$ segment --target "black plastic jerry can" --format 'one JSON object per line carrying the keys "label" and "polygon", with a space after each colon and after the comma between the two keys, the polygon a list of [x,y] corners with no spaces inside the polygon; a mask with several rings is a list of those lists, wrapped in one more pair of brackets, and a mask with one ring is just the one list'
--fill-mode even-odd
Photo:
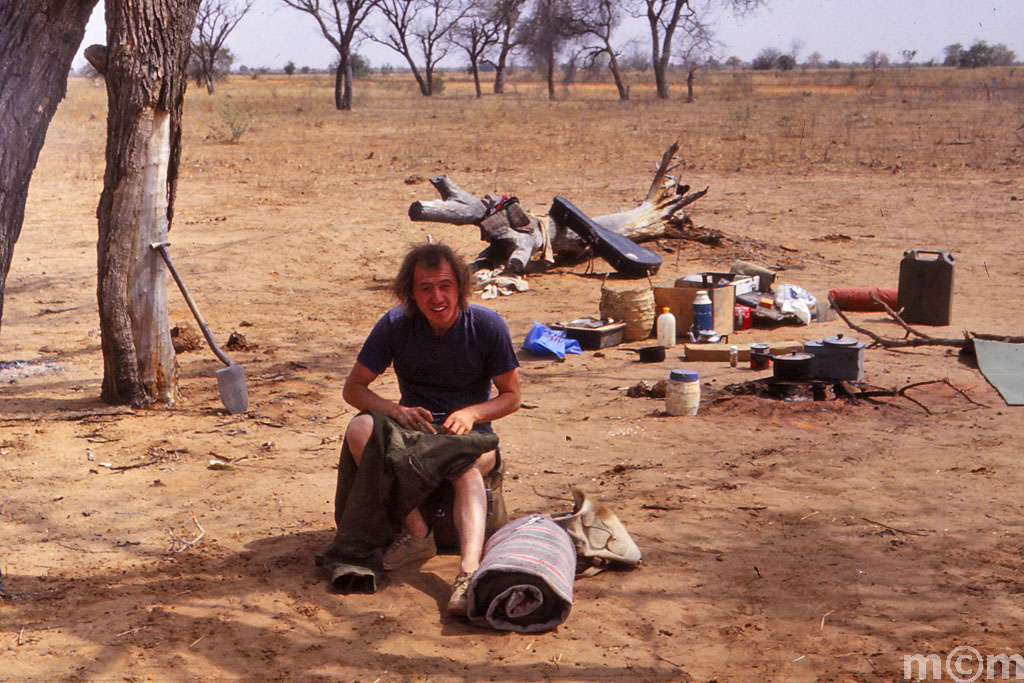
{"label": "black plastic jerry can", "polygon": [[937,326],[943,326],[951,324],[954,274],[954,257],[946,251],[907,250],[900,264],[897,301],[902,310],[901,317],[907,324],[919,324]]}

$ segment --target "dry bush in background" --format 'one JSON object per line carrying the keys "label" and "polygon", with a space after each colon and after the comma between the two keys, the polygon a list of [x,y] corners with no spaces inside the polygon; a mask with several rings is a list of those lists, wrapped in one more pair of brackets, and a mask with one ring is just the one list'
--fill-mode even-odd
{"label": "dry bush in background", "polygon": [[[236,76],[226,81],[215,97],[191,88],[186,99],[184,161],[212,182],[223,172],[281,200],[353,173],[401,177],[447,172],[474,187],[484,182],[525,195],[544,192],[537,201],[549,201],[552,192],[577,193],[593,189],[611,204],[632,202],[638,189],[590,179],[595,166],[642,174],[672,140],[680,139],[684,173],[753,171],[808,172],[951,170],[997,171],[1020,168],[1024,161],[1022,137],[1024,69],[1003,67],[969,70],[936,67],[871,71],[846,69],[775,72],[704,72],[697,85],[697,102],[658,101],[643,74],[634,75],[632,101],[618,102],[613,84],[594,80],[563,87],[560,101],[548,102],[543,83],[516,73],[505,96],[473,97],[471,80],[464,74],[448,73],[445,94],[427,99],[415,93],[415,83],[405,74],[376,75],[359,84],[354,111],[342,113],[332,109],[332,79],[323,75],[264,76],[259,81]],[[105,132],[105,90],[86,79],[72,79],[42,155],[39,169],[45,173],[51,163],[73,179],[97,182],[102,175]],[[239,142],[230,146],[210,144],[227,139]]]}

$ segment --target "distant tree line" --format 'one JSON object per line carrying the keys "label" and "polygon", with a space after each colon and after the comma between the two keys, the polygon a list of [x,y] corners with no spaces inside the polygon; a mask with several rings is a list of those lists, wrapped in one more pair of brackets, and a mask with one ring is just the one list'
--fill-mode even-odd
{"label": "distant tree line", "polygon": [[[452,54],[463,54],[473,75],[478,98],[482,96],[481,73],[493,73],[493,93],[503,94],[506,74],[514,59],[525,58],[546,77],[549,97],[556,97],[555,76],[561,64],[571,76],[578,67],[609,69],[623,101],[629,99],[628,71],[652,69],[659,99],[670,98],[668,72],[679,67],[688,72],[688,99],[692,99],[693,73],[711,60],[716,39],[707,15],[717,6],[741,15],[753,12],[768,0],[278,0],[282,5],[308,15],[339,55],[335,63],[335,106],[340,110],[350,109],[359,58],[356,49],[365,39],[387,47],[402,57],[424,97],[440,92],[440,63]],[[223,42],[251,8],[252,0],[201,0],[200,18],[193,35],[192,75],[213,94],[215,81],[230,69],[232,57]],[[639,50],[623,26],[628,17],[646,20],[650,48],[638,65]],[[296,73],[296,65],[288,63],[284,72]]]}
{"label": "distant tree line", "polygon": [[949,45],[944,48],[945,58],[943,64],[947,66],[954,66],[964,68],[975,68],[989,66],[1007,66],[1013,64],[1016,59],[1016,54],[1004,44],[989,45],[983,40],[978,40],[970,48],[966,49],[959,43]]}
{"label": "distant tree line", "polygon": [[[850,64],[834,60],[825,63],[819,53],[813,53],[803,65],[797,62],[796,49],[786,53],[775,47],[762,49],[749,65],[753,70],[788,70],[801,66],[809,68],[838,68],[852,66],[861,66],[873,69],[883,68],[891,65],[888,55],[880,51],[871,51],[865,54],[863,61]],[[1015,64],[1016,54],[1004,44],[990,45],[984,40],[978,40],[967,50],[959,43],[946,46],[944,52],[943,66],[970,68],[990,66],[1006,66]],[[918,54],[916,50],[905,49],[898,51],[905,66],[913,66],[913,59]],[[724,63],[729,68],[744,68],[746,65],[736,57],[732,57]],[[922,65],[934,66],[936,60],[932,60]],[[717,62],[712,59],[708,66],[718,66]]]}
{"label": "distant tree line", "polygon": [[[694,73],[699,69],[744,68],[785,71],[797,68],[836,68],[859,65],[874,69],[890,66],[889,56],[878,50],[867,53],[862,63],[846,64],[812,53],[804,63],[798,62],[803,43],[794,40],[788,51],[768,46],[748,64],[733,56],[721,63],[714,54],[717,42],[707,15],[716,7],[741,15],[753,12],[770,0],[277,0],[281,5],[307,15],[338,54],[330,68],[335,76],[335,104],[338,110],[352,109],[354,80],[370,72],[370,64],[356,50],[363,41],[372,41],[400,55],[424,97],[442,92],[443,84],[442,61],[462,54],[472,75],[477,97],[482,97],[481,74],[492,74],[494,94],[503,94],[506,77],[515,60],[524,60],[545,77],[549,98],[556,98],[556,75],[560,70],[566,83],[581,69],[591,73],[606,69],[611,75],[621,100],[630,99],[628,73],[652,70],[658,99],[670,98],[669,73],[678,69],[687,73],[687,100],[693,100]],[[213,94],[215,81],[230,71],[234,58],[224,43],[251,8],[253,0],[202,0],[193,36],[189,75]],[[945,47],[943,65],[969,68],[1013,64],[1017,56],[1005,44],[990,45],[979,39],[968,49],[957,43]],[[629,17],[647,22],[648,48],[625,31],[624,24]],[[917,50],[900,50],[905,67],[912,66]],[[282,69],[287,74],[310,72],[289,61]],[[270,69],[266,66],[240,69],[255,78]]]}

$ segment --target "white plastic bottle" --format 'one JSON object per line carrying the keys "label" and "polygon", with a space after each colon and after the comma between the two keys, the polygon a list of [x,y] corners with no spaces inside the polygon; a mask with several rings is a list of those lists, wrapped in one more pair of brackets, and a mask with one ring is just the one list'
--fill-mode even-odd
{"label": "white plastic bottle", "polygon": [[667,349],[673,347],[676,342],[676,321],[675,317],[670,311],[669,307],[662,307],[661,312],[656,321],[657,339],[658,345]]}

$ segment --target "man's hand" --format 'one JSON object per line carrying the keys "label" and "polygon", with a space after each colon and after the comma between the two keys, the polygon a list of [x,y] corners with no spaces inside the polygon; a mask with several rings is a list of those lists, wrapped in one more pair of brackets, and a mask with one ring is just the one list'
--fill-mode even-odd
{"label": "man's hand", "polygon": [[407,429],[421,431],[433,434],[438,433],[433,425],[431,412],[421,407],[409,407],[396,405],[394,410],[390,416],[403,427]]}
{"label": "man's hand", "polygon": [[470,408],[464,408],[451,413],[443,423],[443,427],[446,433],[458,435],[467,434],[471,431],[476,422],[473,414]]}
{"label": "man's hand", "polygon": [[433,434],[437,432],[432,423],[431,413],[423,407],[406,407],[384,399],[370,389],[369,385],[377,378],[378,374],[373,372],[357,361],[347,377],[343,392],[343,396],[348,403],[358,410],[371,410],[387,415],[404,428],[422,431]]}

